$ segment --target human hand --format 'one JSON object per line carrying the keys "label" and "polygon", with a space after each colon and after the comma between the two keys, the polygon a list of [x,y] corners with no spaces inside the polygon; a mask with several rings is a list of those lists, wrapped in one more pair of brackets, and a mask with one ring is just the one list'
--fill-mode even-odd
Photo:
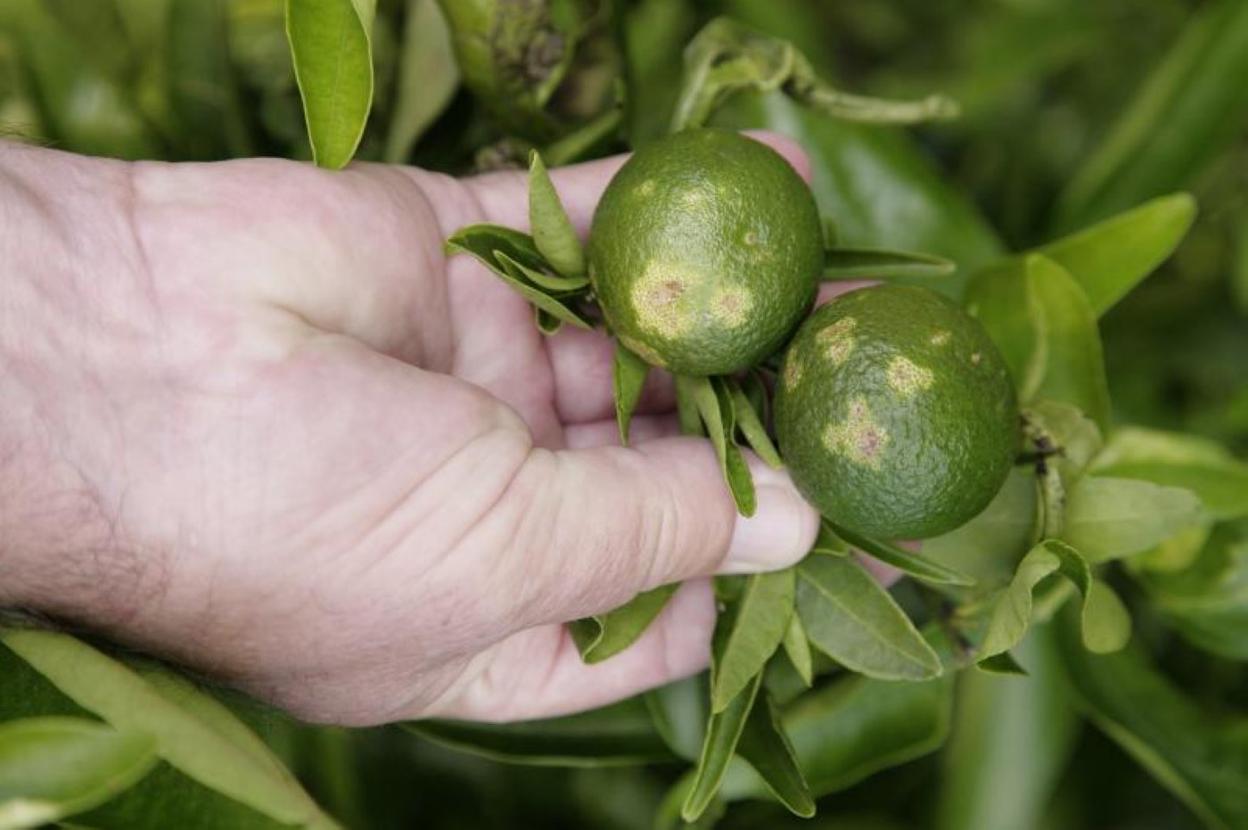
{"label": "human hand", "polygon": [[[460,181],[414,169],[362,164],[334,174],[289,161],[253,160],[206,165],[120,164],[0,145],[0,204],[7,205],[0,261],[15,264],[0,293],[0,604],[23,604],[167,656],[313,720],[360,724],[436,715],[495,720],[548,716],[600,705],[698,670],[706,663],[715,607],[706,574],[779,568],[800,559],[813,541],[818,519],[782,474],[754,464],[760,507],[752,520],[737,517],[707,441],[677,437],[670,380],[654,372],[633,425],[636,447],[618,448],[611,395],[611,342],[601,333],[568,330],[546,340],[535,331],[529,306],[467,257],[444,259],[441,242],[453,229],[482,220],[526,227],[525,178],[510,172]],[[620,605],[641,590],[690,579],[635,647],[599,665],[584,666],[561,623]],[[601,191],[623,159],[615,158],[553,172],[573,222],[584,232]],[[767,140],[804,172],[801,151],[774,136]]]}

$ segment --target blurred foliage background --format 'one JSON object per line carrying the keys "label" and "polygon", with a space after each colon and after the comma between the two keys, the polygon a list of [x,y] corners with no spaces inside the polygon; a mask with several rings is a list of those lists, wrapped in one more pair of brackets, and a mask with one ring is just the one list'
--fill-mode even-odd
{"label": "blurred foliage background", "polygon": [[[846,241],[943,253],[970,270],[1007,251],[1028,248],[1169,191],[1188,190],[1197,197],[1201,215],[1175,257],[1102,321],[1115,422],[1194,432],[1248,454],[1248,3],[1241,0],[876,0],[620,0],[612,6],[564,2],[578,46],[558,84],[530,101],[524,76],[477,96],[461,83],[448,28],[433,0],[379,0],[373,35],[376,102],[356,158],[416,164],[457,174],[516,163],[529,142],[552,148],[573,129],[611,112],[624,80],[622,129],[610,118],[587,142],[565,149],[567,158],[618,151],[663,133],[678,88],[683,44],[711,17],[724,13],[797,44],[820,73],[857,92],[900,98],[944,91],[962,104],[962,118],[909,130],[859,127],[808,116],[778,98],[736,101],[721,122],[778,129],[802,140],[815,161],[817,198]],[[285,32],[283,0],[5,0],[0,6],[0,134],[69,150],[128,159],[208,160],[250,155],[312,157]],[[1186,828],[1201,822],[1101,733],[1078,720],[1054,663],[1052,637],[1028,641],[1031,682],[967,672],[959,677],[953,734],[939,751],[879,773],[821,800],[819,818],[804,824],[763,801],[734,804],[719,827],[948,828]],[[647,828],[680,767],[522,768],[456,752],[397,731],[310,729],[238,700],[235,706],[279,752],[323,805],[353,827],[504,828]],[[1246,664],[1217,658],[1145,615],[1136,615],[1137,630],[1164,670],[1203,707],[1248,709]],[[471,17],[490,3],[446,1],[448,14]],[[521,62],[541,67],[551,56],[536,47]],[[480,93],[482,81],[467,64],[461,74]],[[1242,541],[1248,533],[1242,522],[1224,532]]]}

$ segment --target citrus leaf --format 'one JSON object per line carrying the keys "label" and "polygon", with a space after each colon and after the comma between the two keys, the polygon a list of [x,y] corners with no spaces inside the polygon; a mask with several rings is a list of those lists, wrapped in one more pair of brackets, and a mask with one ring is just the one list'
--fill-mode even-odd
{"label": "citrus leaf", "polygon": [[[821,796],[847,788],[878,771],[910,761],[938,749],[944,742],[950,728],[955,673],[946,671],[941,677],[921,682],[876,680],[852,673],[804,694],[782,711],[781,721],[786,733],[790,736],[798,762],[813,795]],[[744,761],[734,761],[723,783],[722,795],[728,799],[764,796],[769,790]]]}
{"label": "citrus leaf", "polygon": [[675,375],[674,379],[677,407],[677,414],[682,435],[702,436],[706,435],[698,409],[695,392],[703,379],[689,376]]}
{"label": "citrus leaf", "polygon": [[1001,489],[993,500],[978,516],[950,533],[924,541],[922,550],[925,559],[945,565],[974,578],[976,594],[993,592],[1009,582],[1019,561],[1031,545],[1032,531],[1036,523],[1037,493],[1034,474],[1016,466],[1009,474]]}
{"label": "citrus leaf", "polygon": [[798,763],[793,747],[770,698],[764,691],[751,709],[737,746],[737,752],[756,772],[774,796],[795,815],[809,819],[815,814],[815,803]]}
{"label": "citrus leaf", "polygon": [[934,255],[879,249],[843,247],[826,249],[821,280],[829,281],[869,279],[884,280],[905,277],[934,277],[947,276],[956,272],[956,263]]}
{"label": "citrus leaf", "polygon": [[1137,575],[1148,594],[1151,606],[1161,614],[1167,623],[1198,648],[1231,660],[1248,661],[1248,527],[1241,523],[1216,525],[1189,567],[1176,572],[1148,572]]}
{"label": "citrus leaf", "polygon": [[375,13],[375,0],[286,0],[286,30],[314,159],[319,166],[335,169],[345,166],[352,158],[363,134],[373,100],[374,78],[371,36]]}
{"label": "citrus leaf", "polygon": [[1038,331],[1037,347],[1030,357],[1022,382],[1021,397],[1027,401],[1043,398],[1064,402],[1077,407],[1091,418],[1103,432],[1109,427],[1110,403],[1102,347],[1095,316],[1086,297],[1065,269],[1045,257],[1034,255],[1026,260],[1027,290],[1036,316],[1033,321]]}
{"label": "citrus leaf", "polygon": [[832,528],[836,535],[862,552],[915,578],[928,583],[959,586],[973,586],[976,580],[953,569],[887,542],[878,540],[862,535],[833,523]]}
{"label": "citrus leaf", "polygon": [[629,429],[633,413],[640,398],[650,367],[640,358],[617,341],[615,345],[613,368],[613,387],[616,416],[622,446],[628,446]]}
{"label": "citrus leaf", "polygon": [[1037,400],[1028,405],[1023,413],[1025,424],[1025,434],[1043,435],[1050,453],[1046,460],[1047,466],[1056,466],[1063,485],[1068,489],[1072,489],[1088,468],[1103,445],[1100,429],[1075,406],[1051,400]]}
{"label": "citrus leaf", "polygon": [[167,13],[164,44],[169,102],[176,125],[179,152],[184,158],[204,160],[255,155],[255,149],[243,111],[231,58],[226,2],[222,0],[171,0]]}
{"label": "citrus leaf", "polygon": [[558,273],[566,277],[579,277],[585,273],[585,261],[583,248],[555,189],[539,153],[531,151],[528,180],[529,194],[529,216],[532,235],[539,251]]}
{"label": "citrus leaf", "polygon": [[813,685],[813,662],[808,639],[798,614],[793,613],[790,617],[782,642],[785,654],[805,686],[809,687]]}
{"label": "citrus leaf", "polygon": [[[1046,540],[1034,547],[1020,563],[1014,579],[993,605],[984,637],[979,649],[980,661],[1004,653],[1018,645],[1026,633],[1033,617],[1033,592],[1044,579],[1058,572],[1072,583],[1083,595],[1082,624],[1085,647],[1098,653],[1106,653],[1122,648],[1130,638],[1130,619],[1120,601],[1108,586],[1094,579],[1086,561],[1072,546],[1057,540]],[[989,670],[1000,664],[988,665]]]}
{"label": "citrus leaf", "polygon": [[39,827],[89,809],[119,794],[143,778],[157,762],[155,740],[148,734],[132,731],[118,731],[96,721],[65,717],[43,717],[22,719],[0,723],[0,829]]}
{"label": "citrus leaf", "polygon": [[654,817],[653,830],[712,830],[724,816],[727,808],[727,803],[717,795],[711,799],[709,804],[700,817],[692,822],[688,822],[682,817],[681,810],[689,795],[695,780],[695,770],[691,770],[678,779],[664,796]]}
{"label": "citrus leaf", "polygon": [[756,507],[756,496],[751,473],[740,450],[733,439],[735,422],[731,399],[723,392],[722,385],[710,378],[687,378],[686,389],[711,441],[719,460],[722,474],[730,490],[739,513],[744,516],[752,516]]}
{"label": "citrus leaf", "polygon": [[1248,826],[1248,789],[1242,785],[1248,778],[1248,719],[1241,714],[1226,714],[1204,702],[1187,697],[1154,668],[1139,643],[1112,655],[1096,656],[1080,647],[1076,620],[1068,614],[1059,627],[1063,667],[1082,709],[1099,729],[1117,743],[1161,784],[1191,808],[1209,826],[1227,830]]}
{"label": "citrus leaf", "polygon": [[1066,269],[1082,288],[1095,315],[1101,316],[1170,256],[1189,230],[1196,216],[1196,203],[1188,193],[1177,193],[1155,199],[1083,230],[1038,247],[1037,251]]}
{"label": "citrus leaf", "polygon": [[798,567],[797,607],[809,640],[816,647],[851,670],[882,679],[925,680],[941,674],[940,660],[896,602],[858,563],[848,558],[809,555]]}
{"label": "citrus leaf", "polygon": [[166,672],[154,667],[136,670],[114,660],[71,636],[45,631],[7,629],[0,632],[0,642],[81,708],[98,716],[119,730],[142,732],[155,738],[159,757],[188,778],[275,821],[312,827],[336,827],[307,795],[279,760],[228,710],[189,683],[171,678],[151,679]]}
{"label": "citrus leaf", "polygon": [[1035,830],[1051,812],[1057,784],[1070,763],[1070,754],[1082,729],[1064,683],[1053,625],[1036,625],[1021,645],[1018,653],[1029,669],[1027,678],[997,675],[974,671],[958,674],[955,705],[957,714],[941,763],[942,784],[935,814],[934,830],[966,830],[970,828],[990,828],[994,830]]}
{"label": "citrus leaf", "polygon": [[681,809],[682,818],[687,822],[693,822],[702,816],[718,793],[758,693],[761,682],[761,674],[754,677],[723,711],[711,714],[708,721],[705,738],[692,783]]}
{"label": "citrus leaf", "polygon": [[619,653],[635,642],[659,614],[679,585],[673,584],[663,586],[641,593],[628,603],[610,612],[574,621],[568,624],[570,633],[585,663],[592,664],[600,662]]}
{"label": "citrus leaf", "polygon": [[977,667],[982,671],[993,674],[1026,676],[1028,672],[1016,661],[1009,651],[1004,651],[979,661]]}
{"label": "citrus leaf", "polygon": [[550,314],[541,308],[534,306],[535,325],[542,334],[548,336],[552,336],[560,331],[563,325],[563,321],[559,318]]}
{"label": "citrus leaf", "polygon": [[444,746],[494,760],[525,765],[589,767],[640,764],[672,760],[673,756],[652,721],[649,711],[639,696],[602,708],[564,717],[503,724],[442,720],[429,720],[402,723],[402,727],[411,733]]}
{"label": "citrus leaf", "polygon": [[1194,493],[1214,518],[1224,520],[1248,515],[1248,464],[1237,459],[1217,443],[1198,437],[1135,427],[1127,427],[1115,431],[1108,443],[1092,464],[1092,471],[1102,476],[1147,480],[1160,485],[1184,488]]}
{"label": "citrus leaf", "polygon": [[384,158],[388,163],[402,163],[407,159],[415,144],[449,103],[459,84],[459,70],[453,53],[449,28],[435,0],[408,0],[394,102],[394,108],[387,131]]}
{"label": "citrus leaf", "polygon": [[672,682],[644,694],[644,699],[656,729],[674,754],[690,762],[697,762],[704,736],[704,731],[709,714],[708,705],[709,699],[707,673],[704,672],[684,679]]}
{"label": "citrus leaf", "polygon": [[750,575],[732,616],[722,616],[731,620],[721,650],[717,651],[711,696],[713,712],[722,712],[750,681],[761,673],[766,663],[782,642],[794,609],[795,574],[792,568],[779,571]]}
{"label": "citrus leaf", "polygon": [[1093,476],[1084,477],[1069,495],[1065,510],[1065,525],[1062,538],[1095,563],[1131,555],[1150,549],[1176,533],[1201,521],[1203,512],[1200,501],[1190,490],[1166,487],[1142,480]]}
{"label": "citrus leaf", "polygon": [[828,555],[847,557],[851,551],[849,545],[833,531],[829,522],[824,518],[820,523],[815,542],[811,550],[811,554]]}
{"label": "citrus leaf", "polygon": [[736,381],[730,378],[724,380],[724,385],[730,395],[737,427],[741,432],[750,448],[769,466],[778,469],[783,467],[783,462],[754,406]]}

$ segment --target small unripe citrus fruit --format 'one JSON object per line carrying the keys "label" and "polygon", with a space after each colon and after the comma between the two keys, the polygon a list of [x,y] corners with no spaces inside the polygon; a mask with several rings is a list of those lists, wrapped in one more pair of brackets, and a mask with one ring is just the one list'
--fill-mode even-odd
{"label": "small unripe citrus fruit", "polygon": [[781,450],[798,489],[829,519],[861,533],[886,538],[924,538],[950,531],[978,514],[998,492],[1014,460],[1019,426],[1015,392],[1004,360],[981,325],[952,302],[926,288],[885,285],[853,291],[816,310],[799,329],[786,352],[775,396],[775,425]]}
{"label": "small unripe citrus fruit", "polygon": [[782,347],[812,303],[822,263],[822,231],[811,190],[783,157],[763,144],[738,133],[710,128],[688,130],[659,139],[636,152],[610,182],[594,214],[589,243],[589,276],[608,325],[623,344],[649,362],[689,376],[725,374],[757,364]]}

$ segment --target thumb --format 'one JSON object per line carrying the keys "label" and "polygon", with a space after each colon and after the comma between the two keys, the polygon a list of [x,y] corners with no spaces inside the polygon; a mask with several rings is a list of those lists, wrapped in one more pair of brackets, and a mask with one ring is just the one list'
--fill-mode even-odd
{"label": "thumb", "polygon": [[499,509],[523,516],[516,524],[508,561],[524,563],[525,611],[532,623],[560,622],[616,608],[642,591],[701,575],[775,570],[793,564],[809,550],[817,533],[818,515],[797,492],[786,473],[769,468],[750,455],[757,496],[757,510],[751,518],[738,516],[711,446],[704,440],[685,437],[655,440],[633,448],[607,447],[570,451],[533,450]]}

